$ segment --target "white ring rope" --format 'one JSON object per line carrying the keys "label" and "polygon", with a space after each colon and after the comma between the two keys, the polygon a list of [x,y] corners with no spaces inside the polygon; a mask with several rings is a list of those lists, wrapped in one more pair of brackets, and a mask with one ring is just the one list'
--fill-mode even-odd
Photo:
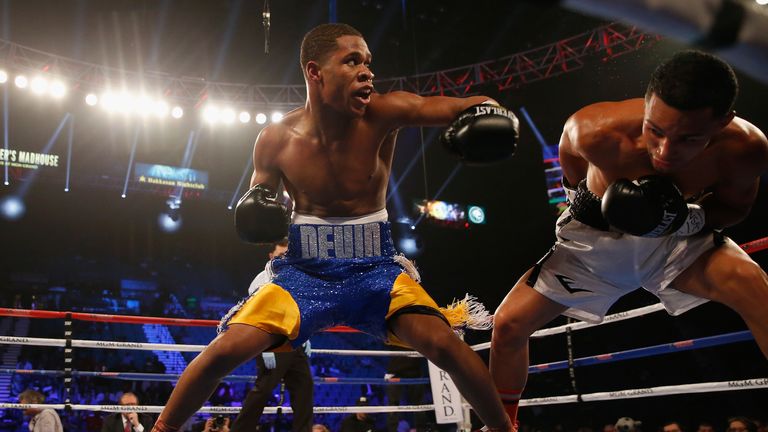
{"label": "white ring rope", "polygon": [[[313,413],[356,413],[360,412],[369,413],[414,412],[425,412],[434,410],[434,405],[427,404],[423,405],[383,406],[359,406],[313,407]],[[69,406],[72,410],[79,411],[159,413],[163,410],[164,406],[103,405],[70,404]],[[0,403],[0,409],[43,409],[48,408],[56,410],[62,410],[66,409],[66,404],[34,404]],[[238,414],[242,407],[211,406],[203,406],[196,412],[210,414]],[[278,407],[264,407],[264,414],[276,414]],[[288,407],[282,407],[281,412],[285,414],[292,413],[292,409]]]}
{"label": "white ring rope", "polygon": [[[201,352],[207,345],[169,344],[131,342],[86,340],[74,339],[70,341],[72,347],[106,349],[149,350],[160,351]],[[575,330],[592,327],[646,315],[664,309],[661,303],[609,315],[600,323],[578,322],[540,330],[534,333],[531,337],[540,337],[563,333],[569,328]],[[397,357],[423,357],[416,351],[356,350],[312,349],[312,353],[345,356],[367,356],[378,357],[382,356]],[[66,339],[5,336],[0,336],[0,344],[11,344],[37,346],[43,346],[66,347]],[[470,346],[473,350],[477,351],[490,348],[490,342]]]}
{"label": "white ring rope", "polygon": [[[604,320],[599,323],[590,323],[582,321],[549,328],[541,329],[533,333],[531,337],[535,338],[548,336],[557,334],[564,333],[570,328],[572,330],[578,330],[602,325],[642,316],[659,311],[664,310],[663,304],[659,303],[639,308],[605,316]],[[470,346],[476,351],[490,348],[491,342],[486,342]]]}
{"label": "white ring rope", "polygon": [[[596,401],[639,398],[680,394],[703,393],[768,388],[768,378],[754,378],[751,379],[664,386],[582,394],[580,399],[585,402]],[[434,405],[381,406],[356,406],[314,407],[313,412],[318,413],[358,413],[420,412],[434,410]],[[162,412],[163,406],[132,406],[110,405],[92,405],[70,404],[71,410],[78,410],[112,412],[134,412],[157,413]],[[571,403],[578,402],[579,395],[568,395],[526,399],[520,400],[520,406],[536,406]],[[34,404],[0,403],[0,408],[25,409],[40,409],[49,408],[59,410],[65,409],[66,404]],[[198,412],[216,414],[235,414],[240,412],[240,407],[209,407],[202,407]],[[277,407],[266,407],[263,413],[272,414],[277,412]],[[292,413],[291,407],[282,407],[282,413]]]}
{"label": "white ring rope", "polygon": [[[71,347],[87,348],[110,349],[143,350],[168,351],[191,352],[201,352],[207,345],[162,344],[134,342],[106,341],[71,339]],[[418,352],[412,351],[352,350],[314,349],[311,351],[316,354],[331,354],[343,356],[389,356],[412,357],[423,357]],[[5,336],[0,336],[0,344],[10,344],[34,346],[44,346],[63,347],[67,344],[65,339]]]}
{"label": "white ring rope", "polygon": [[[623,399],[629,399],[680,394],[701,393],[768,388],[768,378],[754,378],[752,379],[677,385],[642,388],[584,394],[580,396],[583,402]],[[560,396],[526,399],[520,400],[520,406],[537,406],[578,402],[578,395],[570,395],[566,396]]]}

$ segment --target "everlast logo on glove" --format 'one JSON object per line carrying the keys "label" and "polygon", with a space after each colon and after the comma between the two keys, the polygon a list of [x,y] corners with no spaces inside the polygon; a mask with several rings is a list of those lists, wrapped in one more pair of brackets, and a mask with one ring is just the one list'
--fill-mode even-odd
{"label": "everlast logo on glove", "polygon": [[650,237],[657,237],[663,235],[669,227],[674,222],[678,215],[677,213],[669,212],[665,210],[660,223],[657,227],[645,236]]}
{"label": "everlast logo on glove", "polygon": [[475,110],[475,114],[480,115],[499,115],[504,116],[517,122],[516,116],[511,112],[505,108],[497,105],[482,104],[474,106]]}
{"label": "everlast logo on glove", "polygon": [[[675,233],[679,235],[691,235],[702,229],[704,220],[704,211],[697,204],[687,204],[682,194],[675,184],[669,178],[658,175],[648,175],[633,181],[626,179],[618,179],[607,188],[602,198],[601,212],[609,224],[620,231],[637,236],[650,237],[659,237]],[[682,232],[675,232],[683,226]]]}
{"label": "everlast logo on glove", "polygon": [[483,165],[505,160],[514,155],[519,135],[519,121],[512,111],[497,105],[485,104],[479,104],[468,108],[458,115],[441,136],[441,140],[445,148],[465,163],[473,165]]}

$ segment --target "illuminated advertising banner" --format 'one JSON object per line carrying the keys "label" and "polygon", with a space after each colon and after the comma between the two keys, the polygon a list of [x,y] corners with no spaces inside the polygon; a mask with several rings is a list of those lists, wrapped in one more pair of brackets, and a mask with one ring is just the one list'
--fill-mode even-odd
{"label": "illuminated advertising banner", "polygon": [[134,180],[140,185],[181,188],[203,191],[208,188],[208,172],[186,168],[175,167],[155,164],[150,164],[136,163],[134,170]]}
{"label": "illuminated advertising banner", "polygon": [[486,216],[485,209],[479,206],[473,205],[468,206],[456,203],[452,203],[436,200],[422,200],[414,203],[416,212],[421,215],[427,220],[442,225],[447,226],[468,228],[470,224],[486,224]]}
{"label": "illuminated advertising banner", "polygon": [[38,169],[41,167],[59,167],[59,163],[60,159],[59,155],[53,154],[38,153],[12,149],[0,148],[0,166],[7,166],[16,168],[33,169]]}

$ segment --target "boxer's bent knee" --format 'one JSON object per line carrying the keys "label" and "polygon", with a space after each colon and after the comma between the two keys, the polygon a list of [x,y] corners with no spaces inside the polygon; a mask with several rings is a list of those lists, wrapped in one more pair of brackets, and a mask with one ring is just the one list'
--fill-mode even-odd
{"label": "boxer's bent knee", "polygon": [[513,348],[527,343],[529,337],[536,329],[531,326],[531,321],[525,318],[523,314],[507,311],[497,310],[494,316],[494,327],[492,335],[492,344],[502,349],[507,348]]}

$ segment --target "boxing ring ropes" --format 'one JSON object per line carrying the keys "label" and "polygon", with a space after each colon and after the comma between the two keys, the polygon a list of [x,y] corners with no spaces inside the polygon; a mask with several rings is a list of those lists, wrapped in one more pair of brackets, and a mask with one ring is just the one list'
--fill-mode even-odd
{"label": "boxing ring ropes", "polygon": [[[206,345],[168,344],[72,339],[72,324],[74,320],[111,323],[158,324],[177,326],[216,327],[218,320],[204,320],[150,317],[0,308],[0,316],[42,319],[64,319],[64,339],[4,336],[0,336],[0,344],[64,347],[64,370],[33,370],[0,368],[0,374],[44,375],[64,378],[65,404],[36,404],[0,403],[0,409],[44,409],[114,412],[136,412],[159,413],[164,406],[85,405],[70,403],[72,379],[76,377],[98,377],[111,379],[145,381],[177,381],[180,375],[173,374],[79,371],[71,369],[73,348],[201,352]],[[530,374],[566,369],[571,372],[572,386],[575,390],[574,367],[602,364],[723,345],[754,339],[748,330],[577,358],[574,358],[570,338],[571,332],[639,317],[663,310],[663,306],[659,303],[606,316],[602,323],[596,324],[577,322],[539,330],[531,336],[537,338],[566,333],[568,340],[568,360],[532,365],[528,368]],[[701,393],[768,388],[768,376],[749,379],[663,386],[525,399],[521,399],[520,406],[535,406],[636,398],[692,393]],[[433,404],[392,406],[326,406],[314,407],[314,414],[354,412],[379,413],[433,411]],[[429,384],[429,378],[371,378],[315,377],[315,384],[364,384],[397,385]],[[312,354],[344,356],[393,356],[422,357],[416,351],[314,349]],[[241,408],[224,406],[203,406],[197,414],[237,414]],[[768,236],[740,245],[749,254],[768,249]],[[233,382],[253,382],[256,377],[247,375],[229,375],[222,381]],[[325,331],[341,333],[357,333],[354,328],[339,326]],[[476,351],[490,349],[490,342],[471,346]],[[266,407],[263,414],[276,414],[279,407]],[[292,413],[291,407],[280,407],[282,413]]]}

